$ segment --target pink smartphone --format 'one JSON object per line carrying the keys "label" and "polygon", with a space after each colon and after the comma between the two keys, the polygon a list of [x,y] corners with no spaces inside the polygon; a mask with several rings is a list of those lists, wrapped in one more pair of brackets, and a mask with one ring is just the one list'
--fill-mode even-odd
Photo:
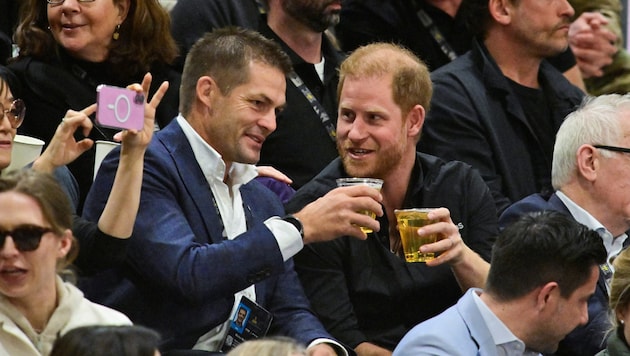
{"label": "pink smartphone", "polygon": [[112,128],[123,129],[131,129],[142,130],[144,123],[144,95],[129,89],[112,86],[102,85],[97,86],[97,104],[96,121],[99,125]]}

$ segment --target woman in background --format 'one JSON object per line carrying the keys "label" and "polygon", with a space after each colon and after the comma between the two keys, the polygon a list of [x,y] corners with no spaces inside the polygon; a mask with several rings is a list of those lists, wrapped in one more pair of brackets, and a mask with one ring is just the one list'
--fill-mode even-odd
{"label": "woman in background", "polygon": [[[23,0],[19,22],[14,36],[20,51],[17,59],[9,65],[19,78],[24,89],[22,98],[28,108],[26,120],[18,132],[39,138],[49,143],[65,113],[69,110],[80,110],[96,102],[96,87],[101,84],[125,87],[132,83],[140,83],[146,71],[152,73],[155,85],[150,89],[150,95],[156,91],[159,83],[167,81],[171,84],[156,115],[156,121],[161,128],[177,115],[180,74],[168,66],[177,57],[177,48],[170,34],[170,20],[168,14],[156,0]],[[79,183],[81,196],[79,209],[92,183],[95,150],[91,149],[68,166]],[[90,131],[89,137],[93,140],[111,140],[115,131],[104,128]]]}
{"label": "woman in background", "polygon": [[[90,274],[118,264],[124,260],[128,239],[131,235],[139,203],[143,171],[144,153],[152,137],[153,131],[155,112],[168,87],[168,83],[162,83],[150,101],[145,104],[144,128],[140,131],[127,130],[117,134],[115,138],[122,141],[121,157],[116,176],[107,204],[97,223],[90,222],[74,214],[72,229],[81,246],[81,251],[75,264],[83,274]],[[76,142],[73,133],[80,128],[86,133],[93,127],[88,115],[95,110],[95,105],[92,105],[80,112],[68,111],[65,118],[59,125],[51,142],[45,151],[33,164],[33,169],[54,174],[68,195],[73,196],[73,178],[64,166],[93,146],[93,141],[88,138]],[[11,163],[12,142],[18,127],[24,122],[25,105],[19,98],[19,89],[11,72],[0,65],[0,107],[3,115],[0,119],[0,172]],[[130,85],[129,89],[144,93],[146,98],[152,79],[148,73],[141,84]],[[11,88],[16,88],[15,95]]]}

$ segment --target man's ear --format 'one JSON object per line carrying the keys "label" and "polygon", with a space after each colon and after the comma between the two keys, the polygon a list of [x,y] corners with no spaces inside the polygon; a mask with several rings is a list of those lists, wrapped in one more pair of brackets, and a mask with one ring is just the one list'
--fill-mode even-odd
{"label": "man's ear", "polygon": [[408,137],[415,137],[419,135],[422,129],[426,113],[424,107],[418,104],[411,109],[407,115],[406,120],[406,128]]}
{"label": "man's ear", "polygon": [[555,310],[555,306],[558,300],[561,296],[559,286],[557,282],[549,282],[542,286],[538,288],[536,294],[536,309],[540,314],[548,310]]}
{"label": "man's ear", "polygon": [[579,175],[585,179],[592,182],[596,179],[600,164],[601,155],[596,148],[588,144],[584,144],[577,149],[576,156],[576,162]]}
{"label": "man's ear", "polygon": [[212,96],[219,90],[213,78],[209,76],[203,76],[198,79],[196,87],[196,92],[197,100],[201,102],[210,109],[212,106]]}
{"label": "man's ear", "polygon": [[489,3],[488,3],[490,15],[495,21],[502,25],[507,25],[511,23],[513,11],[513,7],[512,0],[489,0]]}

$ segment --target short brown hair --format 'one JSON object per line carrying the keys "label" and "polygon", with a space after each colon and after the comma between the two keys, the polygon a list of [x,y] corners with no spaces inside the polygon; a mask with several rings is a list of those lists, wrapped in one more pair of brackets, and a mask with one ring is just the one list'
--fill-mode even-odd
{"label": "short brown hair", "polygon": [[286,75],[292,70],[290,60],[277,43],[264,37],[255,31],[234,27],[229,27],[213,31],[205,35],[194,44],[188,54],[184,65],[180,89],[180,111],[185,117],[190,111],[196,95],[196,87],[198,79],[204,76],[209,76],[213,78],[223,95],[227,95],[236,87],[247,82],[249,78],[249,71],[248,67],[251,62],[257,62],[266,64],[276,68]]}

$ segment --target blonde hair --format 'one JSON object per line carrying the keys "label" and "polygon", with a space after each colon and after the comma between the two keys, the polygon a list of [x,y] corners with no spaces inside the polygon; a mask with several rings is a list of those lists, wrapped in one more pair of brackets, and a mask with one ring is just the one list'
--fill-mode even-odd
{"label": "blonde hair", "polygon": [[428,112],[433,90],[429,71],[425,63],[409,50],[400,46],[389,43],[375,43],[357,48],[341,65],[339,71],[339,81],[337,95],[338,101],[346,78],[376,77],[388,74],[392,74],[392,96],[395,103],[399,106],[404,117],[414,106],[419,104]]}
{"label": "blonde hair", "polygon": [[273,337],[247,341],[239,345],[227,354],[229,356],[248,356],[252,355],[263,356],[306,356],[306,348],[291,338],[283,337]]}
{"label": "blonde hair", "polygon": [[615,270],[611,283],[610,294],[610,308],[612,313],[611,317],[616,327],[620,325],[620,321],[617,317],[617,311],[625,309],[630,303],[630,249],[625,249],[616,257],[613,263]]}

